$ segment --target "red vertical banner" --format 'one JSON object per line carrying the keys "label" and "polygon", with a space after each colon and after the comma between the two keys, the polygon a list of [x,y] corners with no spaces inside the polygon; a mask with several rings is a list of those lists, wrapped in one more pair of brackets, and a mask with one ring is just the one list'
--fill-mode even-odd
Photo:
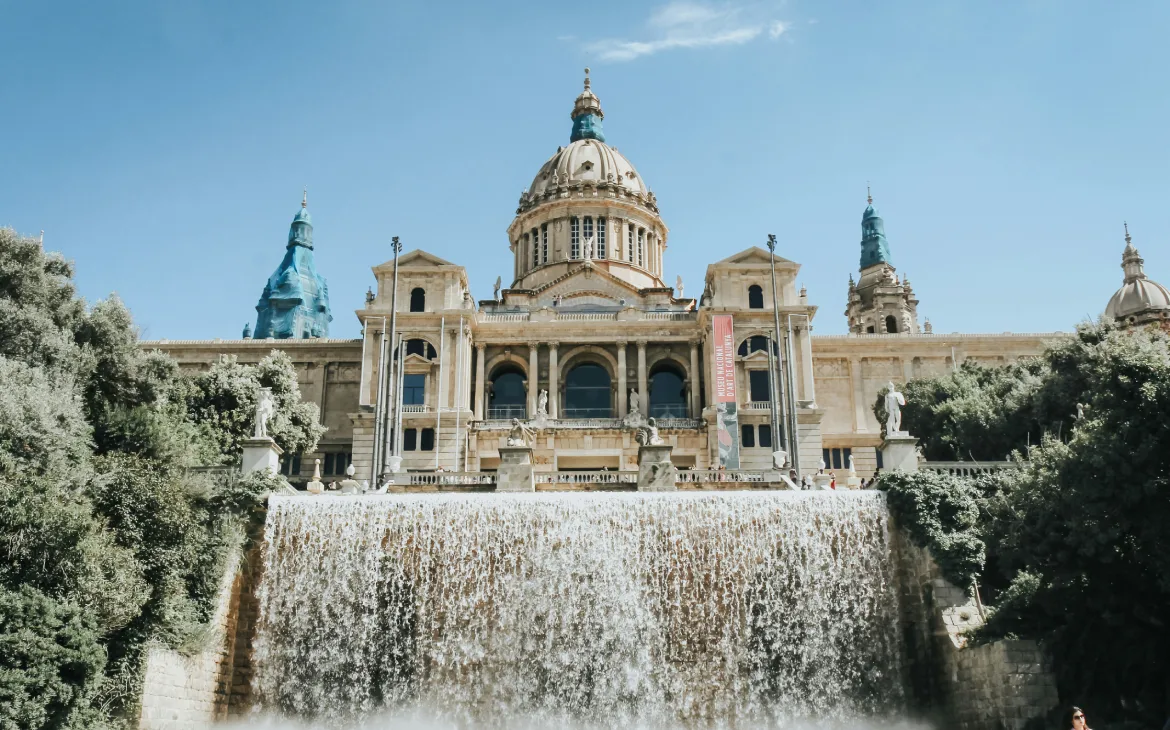
{"label": "red vertical banner", "polygon": [[714,315],[712,319],[713,336],[714,378],[718,432],[718,448],[719,466],[736,470],[740,465],[735,366],[735,341],[732,315]]}

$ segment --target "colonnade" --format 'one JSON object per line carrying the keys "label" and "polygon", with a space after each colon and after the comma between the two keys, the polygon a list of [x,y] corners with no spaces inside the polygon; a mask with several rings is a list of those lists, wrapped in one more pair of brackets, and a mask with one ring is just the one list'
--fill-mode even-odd
{"label": "colonnade", "polygon": [[[548,377],[547,381],[549,396],[547,407],[548,417],[552,419],[560,418],[561,402],[560,350],[562,343],[558,341],[530,341],[524,344],[528,346],[526,401],[527,412],[531,418],[536,415],[540,388],[540,349],[543,345],[547,350]],[[610,346],[616,346],[616,369],[615,417],[624,418],[630,410],[630,386],[628,380],[627,351],[630,341],[623,340],[612,343],[599,343],[583,342],[572,345],[593,346],[608,350]],[[699,339],[689,340],[689,365],[683,379],[686,390],[686,402],[690,418],[699,418],[702,409],[699,387]],[[646,349],[652,343],[644,338],[633,341],[636,348],[636,391],[638,411],[649,415],[649,368]],[[480,343],[475,344],[476,355],[474,413],[475,420],[483,420],[486,403],[486,387],[488,376],[486,369],[486,350],[488,346],[504,346],[505,343]]]}

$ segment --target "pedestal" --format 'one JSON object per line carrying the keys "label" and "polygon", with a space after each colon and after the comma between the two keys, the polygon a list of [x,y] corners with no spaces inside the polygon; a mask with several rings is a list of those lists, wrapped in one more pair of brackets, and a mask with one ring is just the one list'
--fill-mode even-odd
{"label": "pedestal", "polygon": [[668,444],[659,445],[643,445],[639,447],[638,458],[638,491],[676,491],[677,469],[673,464],[670,457],[674,446]]}
{"label": "pedestal", "polygon": [[531,447],[499,447],[500,462],[497,472],[496,492],[535,492],[535,486]]}
{"label": "pedestal", "polygon": [[907,432],[895,432],[887,435],[881,446],[881,451],[883,459],[883,467],[887,470],[892,470],[914,472],[918,471],[918,459],[917,448],[918,440]]}
{"label": "pedestal", "polygon": [[832,477],[830,474],[818,473],[813,476],[814,485],[816,489],[831,490]]}
{"label": "pedestal", "polygon": [[853,490],[860,489],[862,484],[862,478],[855,476],[849,476],[846,480],[846,484],[848,488]]}
{"label": "pedestal", "polygon": [[243,441],[242,450],[242,473],[246,474],[267,469],[272,474],[278,474],[280,470],[280,456],[283,452],[275,443],[273,439],[265,437],[263,438],[251,438]]}

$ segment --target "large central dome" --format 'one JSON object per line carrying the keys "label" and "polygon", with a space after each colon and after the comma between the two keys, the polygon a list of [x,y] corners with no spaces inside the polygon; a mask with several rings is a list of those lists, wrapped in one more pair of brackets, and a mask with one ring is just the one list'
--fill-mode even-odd
{"label": "large central dome", "polygon": [[540,169],[528,190],[529,196],[539,196],[549,189],[578,182],[608,183],[625,187],[632,193],[643,195],[649,194],[649,189],[631,163],[615,149],[596,139],[586,138],[572,142],[566,147],[561,147]]}
{"label": "large central dome", "polygon": [[514,289],[528,291],[538,297],[548,295],[546,287],[582,267],[602,270],[636,290],[665,288],[662,277],[662,254],[666,247],[667,229],[659,214],[656,197],[628,159],[607,143],[602,126],[604,117],[599,98],[592,92],[587,68],[584,88],[571,111],[572,129],[568,146],[560,147],[541,167],[528,189],[522,192],[508,236],[516,259]]}

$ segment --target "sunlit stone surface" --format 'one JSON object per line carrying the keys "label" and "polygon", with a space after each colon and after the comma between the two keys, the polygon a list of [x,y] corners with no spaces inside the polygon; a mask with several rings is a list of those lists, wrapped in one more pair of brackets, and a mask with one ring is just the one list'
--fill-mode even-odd
{"label": "sunlit stone surface", "polygon": [[800,717],[847,722],[854,717],[893,717],[902,707],[898,612],[884,496],[878,493],[657,493],[272,497],[270,506],[253,690],[262,710],[291,716],[355,720],[379,713],[418,713],[465,726],[513,726],[521,721],[539,727],[779,726]]}

